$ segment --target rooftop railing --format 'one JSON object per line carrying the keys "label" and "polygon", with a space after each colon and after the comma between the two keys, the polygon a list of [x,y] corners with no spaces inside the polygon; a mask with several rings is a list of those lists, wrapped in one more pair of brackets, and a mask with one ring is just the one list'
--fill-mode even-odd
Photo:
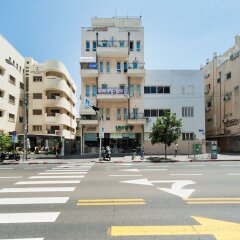
{"label": "rooftop railing", "polygon": [[101,40],[103,41],[98,41],[98,47],[119,47],[126,48],[128,46],[128,42],[123,40],[121,41],[120,39],[119,41],[115,40]]}

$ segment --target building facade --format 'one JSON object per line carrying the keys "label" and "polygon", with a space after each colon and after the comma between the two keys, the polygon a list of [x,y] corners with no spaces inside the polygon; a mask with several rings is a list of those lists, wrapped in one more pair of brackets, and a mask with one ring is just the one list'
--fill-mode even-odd
{"label": "building facade", "polygon": [[206,65],[201,69],[204,73],[205,85],[205,100],[206,122],[206,137],[210,140],[217,140],[220,153],[221,152],[240,152],[240,97],[239,92],[240,78],[239,80],[240,72],[240,37],[238,34],[235,38],[235,44],[224,53],[218,56],[215,52],[211,61],[207,60]]}
{"label": "building facade", "polygon": [[[186,154],[190,151],[189,146],[192,146],[193,141],[201,141],[205,140],[205,122],[204,99],[204,90],[203,73],[199,70],[146,70],[144,92],[144,114],[147,121],[144,127],[144,150],[146,154],[163,154],[165,150],[163,144],[152,145],[149,137],[154,121],[155,123],[157,117],[163,116],[165,111],[176,113],[177,119],[182,119],[182,135],[178,142],[180,154]],[[174,154],[174,144],[166,150],[170,154]]]}
{"label": "building facade", "polygon": [[25,86],[24,79],[24,74],[25,60],[23,56],[2,36],[0,34],[0,98],[0,135],[4,134],[11,135],[13,131],[22,134],[23,132],[24,108],[24,90]]}
{"label": "building facade", "polygon": [[[141,18],[138,18],[93,18],[91,27],[81,28],[81,57],[80,61],[81,67],[81,84],[82,88],[81,97],[80,122],[82,126],[82,153],[97,153],[99,150],[99,131],[104,132],[103,146],[109,145],[114,153],[127,153],[132,151],[132,149],[143,147],[143,126],[146,121],[144,117],[143,95],[144,83],[144,28],[142,27]],[[98,116],[93,109],[85,109],[85,99],[90,100],[91,104],[99,107],[102,120],[101,122]]]}

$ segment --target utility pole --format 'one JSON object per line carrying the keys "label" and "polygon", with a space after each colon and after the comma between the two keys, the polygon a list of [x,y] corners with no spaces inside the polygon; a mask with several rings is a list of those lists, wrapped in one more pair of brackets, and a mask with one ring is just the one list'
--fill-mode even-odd
{"label": "utility pole", "polygon": [[24,95],[24,142],[23,157],[23,161],[27,161],[27,153],[28,143],[27,139],[28,129],[28,120],[27,116],[28,110],[28,95],[26,92]]}

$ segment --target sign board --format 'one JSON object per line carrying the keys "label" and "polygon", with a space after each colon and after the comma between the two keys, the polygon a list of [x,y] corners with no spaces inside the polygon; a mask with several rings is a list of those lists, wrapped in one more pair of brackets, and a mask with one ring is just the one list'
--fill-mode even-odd
{"label": "sign board", "polygon": [[91,69],[97,69],[97,63],[88,63],[88,68]]}
{"label": "sign board", "polygon": [[85,109],[92,107],[91,106],[91,102],[89,98],[85,98],[85,102],[84,106],[85,104]]}
{"label": "sign board", "polygon": [[105,128],[101,127],[99,132],[99,136],[100,138],[104,138],[104,129]]}
{"label": "sign board", "polygon": [[16,135],[12,135],[12,141],[13,143],[17,143],[18,141],[18,136]]}

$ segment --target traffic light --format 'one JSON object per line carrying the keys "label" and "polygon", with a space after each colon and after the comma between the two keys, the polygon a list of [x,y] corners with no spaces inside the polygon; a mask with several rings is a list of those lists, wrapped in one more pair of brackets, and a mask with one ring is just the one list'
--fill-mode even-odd
{"label": "traffic light", "polygon": [[100,109],[100,108],[96,106],[92,106],[92,109],[95,111],[99,111]]}

